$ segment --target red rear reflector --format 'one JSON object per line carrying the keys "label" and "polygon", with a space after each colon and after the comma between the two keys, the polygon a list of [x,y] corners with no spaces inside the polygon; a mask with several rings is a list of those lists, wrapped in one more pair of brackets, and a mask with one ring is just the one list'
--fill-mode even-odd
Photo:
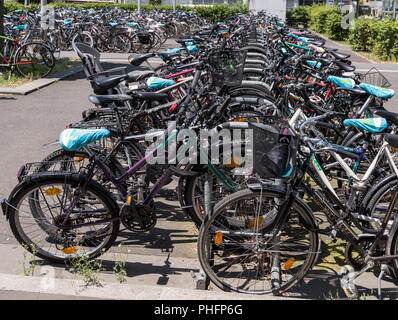
{"label": "red rear reflector", "polygon": [[174,110],[177,106],[177,104],[173,104],[169,109],[170,112],[174,111]]}

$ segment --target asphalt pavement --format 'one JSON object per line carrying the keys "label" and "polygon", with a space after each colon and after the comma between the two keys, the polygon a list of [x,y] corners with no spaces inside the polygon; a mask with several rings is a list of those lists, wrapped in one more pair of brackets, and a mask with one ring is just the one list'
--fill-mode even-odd
{"label": "asphalt pavement", "polygon": [[[14,238],[5,218],[0,215],[0,299],[136,299],[215,300],[222,299],[229,300],[252,299],[258,300],[321,299],[343,299],[344,294],[339,285],[340,274],[345,263],[342,259],[343,243],[331,244],[329,239],[324,238],[323,253],[317,266],[306,276],[305,280],[281,297],[276,297],[271,295],[255,296],[223,292],[211,284],[208,291],[196,289],[200,267],[197,257],[196,241],[197,230],[179,207],[175,190],[176,184],[174,180],[168,187],[161,191],[155,200],[157,204],[158,222],[152,232],[140,234],[127,231],[121,232],[113,248],[101,258],[104,270],[98,274],[99,282],[90,283],[61,265],[51,265],[24,255],[22,248]],[[1,153],[0,164],[0,197],[7,197],[17,182],[16,176],[21,164],[39,161],[60,146],[43,146],[48,142],[58,139],[59,133],[70,123],[80,119],[82,111],[92,106],[87,98],[92,91],[90,84],[81,72],[25,96],[0,95],[0,126],[1,130],[0,147]],[[384,73],[394,88],[398,88],[398,64],[375,64],[353,53],[345,47],[331,42],[328,46],[339,46],[340,51],[349,51],[352,55],[353,63],[362,72],[375,67]],[[377,277],[369,271],[356,281],[362,299],[376,299]],[[102,54],[104,69],[125,65],[132,70],[127,61],[127,55],[117,54]],[[398,299],[398,290],[388,277],[383,278],[384,297],[390,299]],[[126,261],[126,282],[120,283],[113,270],[116,261]],[[36,266],[32,277],[22,275],[27,265],[32,264]],[[389,110],[398,112],[397,98],[395,97],[386,105]],[[74,56],[70,51],[66,56]]]}

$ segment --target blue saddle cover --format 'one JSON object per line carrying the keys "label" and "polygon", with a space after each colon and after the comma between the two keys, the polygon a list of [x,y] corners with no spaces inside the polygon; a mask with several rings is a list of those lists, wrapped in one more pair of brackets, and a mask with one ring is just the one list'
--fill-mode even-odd
{"label": "blue saddle cover", "polygon": [[387,120],[384,118],[367,118],[363,119],[348,119],[344,120],[343,124],[350,127],[354,127],[373,133],[378,133],[384,131],[388,126]]}
{"label": "blue saddle cover", "polygon": [[26,30],[29,26],[29,24],[24,24],[22,25],[18,25],[13,27],[14,30]]}
{"label": "blue saddle cover", "polygon": [[163,53],[167,53],[165,54],[170,53],[178,53],[180,52],[180,48],[173,48],[160,52]]}
{"label": "blue saddle cover", "polygon": [[191,52],[196,51],[199,49],[194,45],[189,45],[191,46],[187,46],[188,51]]}
{"label": "blue saddle cover", "polygon": [[60,133],[59,140],[62,148],[71,151],[77,150],[93,142],[104,138],[110,135],[110,131],[106,129],[74,129],[69,128],[64,130]]}
{"label": "blue saddle cover", "polygon": [[343,78],[334,76],[330,76],[326,79],[336,85],[338,87],[348,88],[351,89],[355,87],[355,82],[353,79],[349,78]]}
{"label": "blue saddle cover", "polygon": [[175,84],[175,81],[173,80],[160,78],[158,77],[151,77],[146,80],[146,84],[149,88],[154,89],[160,89],[171,86]]}
{"label": "blue saddle cover", "polygon": [[359,87],[366,91],[368,93],[377,97],[385,99],[388,99],[394,96],[394,90],[385,88],[379,87],[372,85],[364,83],[360,83],[362,84],[359,84]]}
{"label": "blue saddle cover", "polygon": [[321,62],[318,62],[318,63],[315,61],[311,60],[307,60],[307,64],[314,68],[320,69],[319,68],[322,66]]}

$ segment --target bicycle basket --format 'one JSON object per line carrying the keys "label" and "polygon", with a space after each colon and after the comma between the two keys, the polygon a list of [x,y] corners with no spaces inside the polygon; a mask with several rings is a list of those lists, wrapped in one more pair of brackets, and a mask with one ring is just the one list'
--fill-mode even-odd
{"label": "bicycle basket", "polygon": [[138,33],[137,35],[139,39],[140,43],[145,44],[149,44],[150,42],[150,34],[148,33],[141,32],[143,33]]}
{"label": "bicycle basket", "polygon": [[241,84],[243,76],[243,71],[247,52],[243,50],[225,49],[223,50],[217,50],[213,52],[209,55],[209,59],[210,71],[213,77],[213,84],[219,87],[226,86],[238,86]]}
{"label": "bicycle basket", "polygon": [[374,67],[372,67],[369,71],[365,73],[358,76],[357,80],[361,82],[369,84],[380,87],[387,88],[391,87],[392,85],[382,73]]}
{"label": "bicycle basket", "polygon": [[249,129],[253,129],[253,170],[262,178],[289,178],[293,176],[296,166],[297,142],[295,136],[289,133],[288,128],[283,128],[278,125],[270,125],[259,123],[249,122]]}

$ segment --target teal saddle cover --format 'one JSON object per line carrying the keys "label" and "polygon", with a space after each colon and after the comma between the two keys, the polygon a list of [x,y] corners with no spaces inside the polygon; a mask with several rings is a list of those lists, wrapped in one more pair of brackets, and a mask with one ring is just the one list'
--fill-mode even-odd
{"label": "teal saddle cover", "polygon": [[77,150],[93,142],[104,138],[110,135],[110,131],[106,129],[77,129],[73,128],[73,129],[69,128],[64,130],[60,133],[59,140],[62,148],[71,151]]}
{"label": "teal saddle cover", "polygon": [[380,87],[364,83],[360,83],[362,84],[359,84],[359,87],[366,91],[368,93],[377,97],[385,99],[388,99],[394,96],[394,90]]}
{"label": "teal saddle cover", "polygon": [[172,53],[178,53],[180,52],[180,48],[173,48],[160,52],[163,53],[167,53],[165,54]]}
{"label": "teal saddle cover", "polygon": [[151,77],[146,80],[146,84],[149,88],[154,89],[160,89],[171,86],[175,84],[175,81],[173,80],[160,78],[158,77]]}
{"label": "teal saddle cover", "polygon": [[384,118],[367,118],[363,119],[348,119],[344,120],[343,124],[346,126],[353,127],[373,133],[378,133],[384,131],[388,126],[387,120]]}
{"label": "teal saddle cover", "polygon": [[322,65],[322,63],[321,62],[317,62],[312,60],[307,60],[307,64],[314,68],[315,68],[319,69]]}
{"label": "teal saddle cover", "polygon": [[355,87],[355,85],[356,85],[354,80],[350,78],[345,78],[333,76],[330,76],[326,79],[336,85],[337,87],[341,87],[351,89]]}

